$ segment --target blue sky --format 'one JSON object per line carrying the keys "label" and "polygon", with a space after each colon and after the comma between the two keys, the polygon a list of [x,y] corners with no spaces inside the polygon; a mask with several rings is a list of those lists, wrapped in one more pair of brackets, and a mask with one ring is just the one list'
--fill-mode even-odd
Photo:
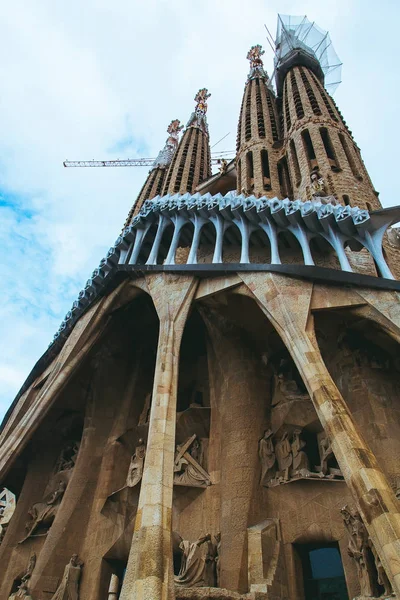
{"label": "blue sky", "polygon": [[37,359],[44,352],[81,287],[118,234],[146,175],[146,169],[63,169],[62,160],[115,158],[156,156],[166,139],[166,127],[173,117],[186,122],[194,106],[193,98],[199,87],[207,86],[211,93],[208,116],[212,145],[230,131],[230,135],[217,147],[221,150],[234,149],[238,115],[248,64],[245,57],[249,47],[259,42],[265,47],[265,67],[272,72],[272,53],[266,41],[264,23],[275,32],[277,12],[298,15],[305,14],[322,28],[329,30],[337,53],[343,62],[342,83],[334,96],[355,137],[384,206],[399,204],[394,185],[398,168],[398,104],[400,77],[397,66],[400,5],[397,1],[338,0],[334,2],[255,0],[249,6],[241,0],[128,0],[46,1],[15,0],[2,7],[2,22],[0,76],[0,231],[2,300],[0,307],[0,420]]}

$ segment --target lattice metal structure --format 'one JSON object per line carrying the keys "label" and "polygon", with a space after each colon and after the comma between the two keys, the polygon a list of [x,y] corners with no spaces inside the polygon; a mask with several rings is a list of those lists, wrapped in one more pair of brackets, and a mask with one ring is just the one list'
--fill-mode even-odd
{"label": "lattice metal structure", "polygon": [[275,44],[276,48],[275,62],[277,91],[279,95],[285,73],[292,67],[298,64],[303,64],[305,60],[307,65],[316,75],[331,94],[335,91],[341,81],[341,71],[342,63],[334,49],[328,32],[320,28],[305,16],[278,15],[277,31]]}

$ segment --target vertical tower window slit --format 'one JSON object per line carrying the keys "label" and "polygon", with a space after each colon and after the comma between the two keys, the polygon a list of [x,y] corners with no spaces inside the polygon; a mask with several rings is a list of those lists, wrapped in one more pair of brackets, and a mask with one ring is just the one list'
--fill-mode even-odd
{"label": "vertical tower window slit", "polygon": [[258,78],[255,80],[256,88],[256,98],[257,120],[258,134],[260,138],[265,138],[265,125],[263,112],[261,94],[260,85],[260,81]]}
{"label": "vertical tower window slit", "polygon": [[199,136],[200,130],[196,128],[195,131],[195,137],[192,149],[192,153],[190,163],[187,184],[187,190],[192,193],[192,189],[196,164],[196,161],[198,154]]}
{"label": "vertical tower window slit", "polygon": [[343,200],[345,205],[347,206],[351,206],[349,196],[347,195],[343,195]]}
{"label": "vertical tower window slit", "polygon": [[362,178],[354,160],[354,158],[347,143],[347,141],[344,136],[344,135],[340,133],[339,135],[339,139],[348,162],[353,175],[358,179],[361,180]]}
{"label": "vertical tower window slit", "polygon": [[282,197],[292,199],[293,197],[293,192],[290,179],[287,161],[285,156],[277,163],[278,171],[278,175],[281,192]]}
{"label": "vertical tower window slit", "polygon": [[186,159],[191,138],[193,134],[194,129],[190,128],[182,153],[178,170],[174,186],[174,191],[175,193],[179,192],[180,187],[182,180],[184,167],[186,162]]}
{"label": "vertical tower window slit", "polygon": [[302,67],[300,67],[299,70],[302,81],[310,103],[312,109],[314,114],[319,115],[323,114],[319,106],[318,102],[311,84],[307,76]]}
{"label": "vertical tower window slit", "polygon": [[291,120],[289,106],[288,98],[287,85],[287,79],[285,79],[284,86],[283,96],[284,96],[285,117],[286,127],[286,132],[287,134],[291,127]]}
{"label": "vertical tower window slit", "polygon": [[290,149],[293,163],[294,167],[295,177],[295,182],[297,186],[300,184],[301,180],[301,174],[300,167],[296,150],[295,144],[293,140],[291,140],[290,143]]}
{"label": "vertical tower window slit", "polygon": [[263,186],[265,190],[271,190],[270,170],[269,163],[268,152],[264,148],[261,152],[261,160],[263,176]]}
{"label": "vertical tower window slit", "polygon": [[320,133],[324,146],[325,150],[330,166],[333,171],[338,171],[340,170],[334,149],[331,140],[329,133],[327,128],[320,128]]}
{"label": "vertical tower window slit", "polygon": [[294,71],[292,69],[291,73],[291,77],[292,93],[295,107],[296,113],[298,119],[302,119],[304,116],[304,110],[301,99]]}
{"label": "vertical tower window slit", "polygon": [[266,97],[269,114],[271,127],[272,137],[274,142],[278,141],[279,138],[278,125],[272,101],[270,94],[268,90],[266,90]]}
{"label": "vertical tower window slit", "polygon": [[310,170],[317,168],[317,162],[315,153],[311,138],[308,130],[304,130],[301,134],[303,144],[306,155],[308,159]]}
{"label": "vertical tower window slit", "polygon": [[249,191],[254,189],[254,172],[253,159],[253,155],[252,151],[249,151],[246,155],[247,178],[247,188]]}
{"label": "vertical tower window slit", "polygon": [[251,85],[250,83],[247,87],[246,105],[245,120],[245,141],[249,141],[251,138]]}

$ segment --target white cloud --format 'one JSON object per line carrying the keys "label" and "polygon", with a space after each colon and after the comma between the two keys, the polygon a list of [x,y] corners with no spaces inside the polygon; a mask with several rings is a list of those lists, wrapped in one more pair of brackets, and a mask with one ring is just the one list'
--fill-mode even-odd
{"label": "white cloud", "polygon": [[[392,182],[397,166],[396,138],[399,74],[391,67],[389,58],[396,55],[398,4],[384,1],[365,10],[365,2],[340,0],[334,3],[286,0],[255,0],[249,5],[240,0],[205,0],[201,3],[188,0],[118,0],[112,4],[103,0],[61,2],[57,0],[16,0],[3,6],[0,45],[0,190],[3,196],[0,212],[2,302],[0,306],[1,335],[0,340],[0,412],[4,411],[48,343],[85,280],[118,234],[147,173],[145,169],[63,169],[62,160],[130,156],[155,156],[165,141],[165,129],[172,117],[186,121],[193,107],[193,96],[200,87],[207,86],[211,92],[208,117],[212,144],[229,132],[230,136],[218,146],[221,150],[234,148],[238,115],[247,69],[246,52],[253,43],[264,43],[267,69],[271,72],[272,54],[265,39],[264,22],[275,32],[276,12],[304,14],[329,31],[336,49],[344,62],[343,83],[335,97],[362,150],[371,175],[385,205],[396,204]],[[384,42],[379,42],[379,32],[385,32]]]}

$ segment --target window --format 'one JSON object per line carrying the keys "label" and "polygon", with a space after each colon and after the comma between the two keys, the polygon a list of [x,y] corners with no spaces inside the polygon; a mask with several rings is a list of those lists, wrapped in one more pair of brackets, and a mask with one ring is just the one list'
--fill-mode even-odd
{"label": "window", "polygon": [[295,175],[295,182],[297,186],[300,184],[301,180],[301,175],[299,163],[296,150],[295,144],[293,140],[291,140],[290,143],[290,148]]}
{"label": "window", "polygon": [[345,205],[347,206],[351,206],[349,196],[347,195],[343,195],[343,200]]}
{"label": "window", "polygon": [[308,159],[310,170],[317,168],[317,163],[314,149],[310,135],[308,130],[304,130],[301,134],[304,148]]}
{"label": "window", "polygon": [[267,150],[263,149],[261,152],[262,174],[263,172],[263,185],[264,189],[269,190],[271,189],[270,171],[269,164],[268,154]]}
{"label": "window", "polygon": [[265,138],[265,126],[263,110],[262,103],[260,85],[260,81],[258,78],[255,80],[256,90],[256,100],[257,118],[258,134],[260,138]]}
{"label": "window", "polygon": [[281,197],[292,199],[293,197],[293,192],[289,175],[287,160],[284,156],[278,163],[278,175],[281,193]]}
{"label": "window", "polygon": [[252,151],[249,151],[246,155],[247,178],[247,186],[248,190],[253,189],[254,187],[254,174],[253,159],[253,155]]}
{"label": "window", "polygon": [[339,134],[339,139],[345,154],[351,170],[353,174],[357,179],[362,180],[362,178],[358,170],[351,151],[345,138],[343,134]]}
{"label": "window", "polygon": [[319,115],[323,114],[319,106],[318,102],[311,84],[302,67],[300,67],[299,70],[301,78],[309,100],[312,109],[314,114]]}
{"label": "window", "polygon": [[294,102],[296,113],[298,119],[302,119],[304,116],[304,110],[301,99],[297,84],[295,75],[294,71],[291,71],[291,76],[292,94]]}
{"label": "window", "polygon": [[329,161],[331,169],[334,171],[338,171],[340,170],[333,146],[331,140],[328,130],[325,128],[320,128],[320,132],[322,140],[324,145],[325,151]]}

